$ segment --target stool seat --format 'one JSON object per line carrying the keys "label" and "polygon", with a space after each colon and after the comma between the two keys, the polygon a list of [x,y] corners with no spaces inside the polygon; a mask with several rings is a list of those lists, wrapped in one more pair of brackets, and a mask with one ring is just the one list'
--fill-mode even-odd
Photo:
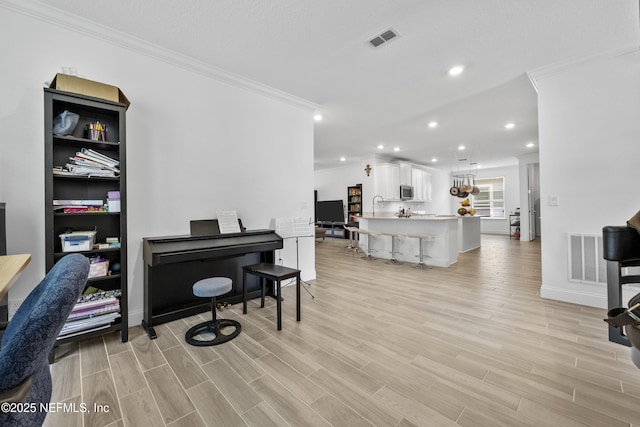
{"label": "stool seat", "polygon": [[406,236],[411,238],[426,239],[431,239],[434,237],[430,235],[415,233],[411,233],[413,234],[407,234]]}
{"label": "stool seat", "polygon": [[300,277],[301,270],[287,267],[280,265],[264,263],[243,266],[243,314],[247,314],[247,274],[251,274],[260,278],[261,288],[261,308],[264,308],[265,288],[265,281],[268,280],[276,284],[277,292],[276,298],[277,320],[277,331],[282,329],[281,303],[282,299],[281,294],[281,281],[287,279],[296,278],[296,320],[300,322],[301,318]]}
{"label": "stool seat", "polygon": [[209,298],[222,295],[228,293],[232,288],[232,279],[225,277],[213,277],[209,278],[203,279],[193,284],[193,295],[200,297],[209,297]]}
{"label": "stool seat", "polygon": [[[211,277],[200,280],[194,284],[192,288],[195,296],[207,298],[211,298],[211,306],[212,320],[197,324],[189,329],[185,334],[185,339],[190,345],[197,346],[210,346],[222,344],[231,340],[239,335],[241,331],[241,326],[239,322],[229,319],[217,319],[216,312],[216,297],[231,292],[233,283],[231,279],[226,277]],[[226,333],[226,329],[232,329],[232,333]]]}

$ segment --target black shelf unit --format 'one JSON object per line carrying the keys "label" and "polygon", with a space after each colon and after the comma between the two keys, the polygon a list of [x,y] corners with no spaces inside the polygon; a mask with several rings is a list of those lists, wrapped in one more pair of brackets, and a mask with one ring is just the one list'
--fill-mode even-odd
{"label": "black shelf unit", "polygon": [[347,200],[348,220],[350,222],[357,222],[358,218],[362,216],[362,184],[357,184],[354,186],[348,186],[347,190],[348,194]]}
{"label": "black shelf unit", "polygon": [[[58,340],[56,345],[88,338],[115,331],[120,331],[122,342],[126,342],[128,338],[127,246],[126,159],[126,104],[119,103],[79,94],[44,88],[45,191],[45,264],[47,273],[58,260],[70,253],[80,253],[89,257],[98,255],[110,261],[110,269],[114,263],[120,263],[120,271],[107,276],[89,278],[87,285],[103,290],[120,290],[120,317],[107,328],[81,334]],[[53,166],[63,166],[82,148],[92,149],[119,161],[119,177],[101,177],[53,175]],[[53,211],[53,200],[106,200],[108,191],[120,191],[120,212],[86,212],[62,213]],[[76,252],[63,252],[59,235],[69,230],[91,230],[96,230],[96,243],[105,241],[106,237],[119,237],[120,246]],[[72,135],[58,136],[53,134],[53,119],[66,109],[81,116]],[[107,129],[107,141],[96,141],[84,137],[85,124],[100,121]]]}
{"label": "black shelf unit", "polygon": [[517,213],[509,215],[510,239],[514,238],[518,238],[519,239],[521,234],[520,231],[520,213]]}

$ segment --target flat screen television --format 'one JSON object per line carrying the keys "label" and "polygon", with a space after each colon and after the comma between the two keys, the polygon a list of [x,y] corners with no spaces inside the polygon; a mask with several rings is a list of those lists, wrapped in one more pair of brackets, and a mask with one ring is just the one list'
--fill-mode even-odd
{"label": "flat screen television", "polygon": [[345,216],[343,200],[334,200],[330,201],[318,201],[316,204],[316,222],[331,222],[344,223],[345,219]]}

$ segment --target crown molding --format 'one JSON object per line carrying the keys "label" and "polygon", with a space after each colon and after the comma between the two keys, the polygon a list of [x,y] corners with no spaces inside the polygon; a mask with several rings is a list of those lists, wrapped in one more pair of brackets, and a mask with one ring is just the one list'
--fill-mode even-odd
{"label": "crown molding", "polygon": [[197,74],[259,94],[313,111],[318,110],[318,104],[244,77],[211,65],[193,58],[100,24],[69,14],[44,3],[34,0],[0,0],[0,7],[67,29],[134,52]]}
{"label": "crown molding", "polygon": [[576,67],[587,65],[587,64],[600,62],[604,60],[640,52],[640,46],[635,45],[616,49],[592,55],[574,58],[569,60],[540,67],[527,72],[527,75],[537,93],[538,91],[538,82],[544,79],[558,75],[567,72]]}

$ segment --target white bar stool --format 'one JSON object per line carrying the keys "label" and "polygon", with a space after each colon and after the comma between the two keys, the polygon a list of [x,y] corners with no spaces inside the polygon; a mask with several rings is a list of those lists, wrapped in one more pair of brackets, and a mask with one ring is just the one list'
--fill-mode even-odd
{"label": "white bar stool", "polygon": [[[241,331],[241,324],[235,320],[227,319],[219,319],[216,315],[216,297],[227,293],[232,290],[232,279],[225,277],[211,277],[197,281],[193,286],[193,295],[200,297],[211,298],[211,306],[212,320],[197,324],[189,329],[185,334],[185,339],[190,345],[197,346],[211,346],[225,343],[233,339],[239,335]],[[226,333],[229,328],[233,328],[231,333]]]}
{"label": "white bar stool", "polygon": [[392,245],[390,253],[391,255],[391,259],[386,263],[390,264],[399,265],[403,263],[399,261],[395,258],[396,253],[397,254],[402,254],[402,253],[396,250],[396,239],[399,238],[403,237],[407,237],[407,235],[406,234],[398,233],[383,233],[386,235],[391,237],[391,243]]}
{"label": "white bar stool", "polygon": [[423,242],[433,240],[434,236],[427,235],[423,234],[408,234],[406,237],[417,238],[419,243],[419,255],[415,256],[419,258],[419,261],[415,268],[432,268],[424,262],[424,258],[430,258],[425,252],[423,246]]}
{"label": "white bar stool", "polygon": [[343,225],[344,229],[349,232],[349,244],[346,248],[350,251],[352,251],[356,253],[360,252],[364,252],[359,245],[359,238],[354,239],[354,234],[364,234],[360,228]]}
{"label": "white bar stool", "polygon": [[375,258],[371,255],[372,252],[376,252],[376,250],[372,249],[371,246],[371,239],[376,237],[380,235],[380,233],[374,231],[368,230],[364,230],[360,229],[359,232],[362,235],[366,235],[367,237],[367,246],[366,255],[362,257],[362,259],[371,260]]}

